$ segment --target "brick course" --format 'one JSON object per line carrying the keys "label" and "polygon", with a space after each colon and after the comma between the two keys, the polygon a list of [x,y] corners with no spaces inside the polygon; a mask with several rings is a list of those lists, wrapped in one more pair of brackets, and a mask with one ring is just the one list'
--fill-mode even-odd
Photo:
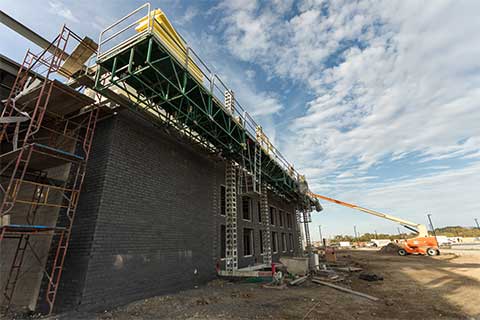
{"label": "brick course", "polygon": [[[59,310],[75,307],[85,310],[101,310],[152,296],[190,288],[215,278],[215,265],[220,259],[220,227],[224,220],[220,213],[220,184],[224,184],[225,163],[190,145],[186,140],[163,128],[158,128],[128,111],[122,111],[116,116],[99,123],[80,201],[62,281],[62,286],[57,298]],[[238,212],[239,267],[261,261],[258,231],[262,226],[258,221],[256,199],[252,203],[252,223],[242,220],[241,201]],[[243,227],[254,228],[255,254],[250,258],[243,258]],[[272,204],[294,214],[294,204],[282,202],[274,196],[270,196]],[[295,227],[290,229],[271,226],[272,231],[292,233],[296,242]],[[280,253],[273,256],[277,261]]]}

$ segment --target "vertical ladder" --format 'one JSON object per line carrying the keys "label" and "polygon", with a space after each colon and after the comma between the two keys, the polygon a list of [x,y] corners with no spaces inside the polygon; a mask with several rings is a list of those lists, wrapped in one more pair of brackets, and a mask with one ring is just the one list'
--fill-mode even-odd
{"label": "vertical ladder", "polygon": [[263,232],[262,242],[264,251],[263,258],[263,263],[270,265],[272,262],[271,234],[270,229],[270,219],[268,202],[267,191],[267,187],[265,183],[261,184],[260,204],[260,208],[262,217],[262,221],[266,224],[265,229],[261,232]]}
{"label": "vertical ladder", "polygon": [[244,168],[245,168],[245,161],[243,158],[243,167],[239,166],[238,168],[238,172],[237,189],[239,195],[243,195],[248,193],[249,192],[248,183],[248,174]]}
{"label": "vertical ladder", "polygon": [[[12,301],[13,296],[15,292],[16,285],[20,277],[20,273],[24,261],[25,253],[26,249],[29,244],[30,234],[20,234],[18,237],[18,241],[12,264],[10,266],[10,270],[6,282],[3,293],[6,300],[7,307],[9,307]],[[35,185],[32,196],[31,205],[27,213],[26,219],[28,224],[34,224],[37,211],[38,212],[39,204],[43,196],[44,185]],[[37,182],[42,178],[40,175]]]}
{"label": "vertical ladder", "polygon": [[237,237],[237,198],[236,169],[234,161],[228,160],[226,166],[226,271],[233,271],[238,269]]}
{"label": "vertical ladder", "polygon": [[221,257],[221,253],[219,257],[218,255],[219,248],[220,238],[220,230],[217,230],[218,224],[218,217],[220,214],[220,208],[219,204],[220,200],[218,186],[219,186],[218,182],[217,173],[217,161],[215,158],[213,161],[213,182],[212,187],[213,185],[212,196],[212,215],[214,223],[212,225],[213,231],[212,229],[213,238],[212,255],[214,263],[218,263],[217,258]]}
{"label": "vertical ladder", "polygon": [[46,301],[48,305],[50,312],[52,311],[56,297],[57,292],[59,285],[66,253],[68,247],[68,243],[70,235],[70,230],[64,230],[60,232],[58,240],[51,240],[56,243],[55,257],[48,277],[48,287],[46,293]]}
{"label": "vertical ladder", "polygon": [[303,210],[303,219],[305,234],[305,241],[306,245],[307,253],[309,260],[308,259],[310,269],[313,269],[313,265],[314,263],[312,257],[313,254],[311,241],[309,228],[309,224],[311,221],[311,216],[310,211],[306,210]]}
{"label": "vertical ladder", "polygon": [[304,210],[303,213],[303,220],[305,231],[305,238],[307,251],[310,250],[311,250],[311,242],[309,228],[309,224],[311,221],[311,216],[310,211],[306,210]]}
{"label": "vertical ladder", "polygon": [[11,303],[15,289],[17,283],[20,275],[20,271],[24,260],[25,253],[29,240],[30,235],[26,234],[20,234],[18,238],[18,243],[10,269],[6,283],[3,293],[7,303],[7,307],[9,307]]}
{"label": "vertical ladder", "polygon": [[254,158],[254,162],[253,183],[253,192],[260,194],[262,192],[261,188],[262,184],[261,178],[262,174],[262,166],[261,161],[262,153],[260,145],[257,141],[255,144]]}
{"label": "vertical ladder", "polygon": [[296,218],[296,224],[295,229],[296,227],[297,241],[297,255],[299,256],[303,256],[304,249],[303,246],[303,238],[301,228],[302,220],[301,216],[301,212],[297,210],[295,214]]}

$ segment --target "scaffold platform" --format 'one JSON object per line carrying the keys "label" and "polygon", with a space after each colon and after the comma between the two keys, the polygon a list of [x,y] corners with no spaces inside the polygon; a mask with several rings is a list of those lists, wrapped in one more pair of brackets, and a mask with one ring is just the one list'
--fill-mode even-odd
{"label": "scaffold platform", "polygon": [[[152,14],[148,3],[120,20],[102,32],[99,41],[99,49],[95,87],[98,92],[113,90],[127,97],[130,101],[133,109],[159,121],[167,119],[186,132],[200,140],[204,146],[228,159],[233,160],[247,171],[254,167],[254,150],[257,145],[261,147],[261,177],[274,191],[288,199],[296,199],[306,196],[300,192],[299,181],[301,177],[270,142],[260,127],[242,107],[234,97],[229,105],[224,101],[229,93],[233,93],[221,80],[176,33],[172,37],[172,32]],[[174,42],[178,44],[174,52],[170,44]],[[126,28],[122,26],[132,21]]]}

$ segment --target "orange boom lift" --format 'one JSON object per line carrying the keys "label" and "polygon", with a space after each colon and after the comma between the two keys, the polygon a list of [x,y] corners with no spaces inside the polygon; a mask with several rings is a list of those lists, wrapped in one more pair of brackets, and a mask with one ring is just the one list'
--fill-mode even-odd
{"label": "orange boom lift", "polygon": [[418,224],[399,218],[390,215],[365,208],[349,203],[335,199],[310,192],[307,192],[309,196],[331,202],[367,213],[373,215],[396,222],[400,224],[408,229],[417,233],[416,237],[404,240],[401,242],[401,246],[398,252],[399,255],[404,256],[408,254],[417,254],[433,256],[440,254],[436,237],[428,235],[428,231],[426,226],[422,224]]}

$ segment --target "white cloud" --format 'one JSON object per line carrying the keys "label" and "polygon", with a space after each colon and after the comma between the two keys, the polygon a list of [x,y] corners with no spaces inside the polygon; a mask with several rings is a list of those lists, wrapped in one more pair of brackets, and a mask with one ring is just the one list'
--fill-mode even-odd
{"label": "white cloud", "polygon": [[78,23],[79,19],[75,16],[71,10],[65,6],[65,4],[60,1],[53,0],[48,2],[50,9],[49,7],[49,12],[53,14],[59,15],[67,20]]}
{"label": "white cloud", "polygon": [[352,172],[346,171],[344,172],[343,172],[336,177],[339,178],[347,178],[352,177],[355,175]]}
{"label": "white cloud", "polygon": [[[276,11],[274,5],[251,3],[245,7],[224,3],[225,36],[230,52],[238,58],[261,66],[273,77],[280,77],[306,86],[315,97],[308,103],[306,112],[293,120],[285,138],[288,157],[306,174],[312,188],[336,194],[350,189],[365,190],[374,186],[367,170],[401,159],[411,164],[452,159],[478,159],[480,148],[480,46],[477,40],[480,23],[477,14],[480,9],[480,2],[443,0],[434,4],[418,1],[323,1],[305,0],[295,4],[296,11]],[[425,186],[445,195],[441,190],[452,191],[451,198],[466,199],[466,203],[457,203],[457,208],[473,216],[476,201],[474,195],[480,192],[480,181],[473,179],[468,189],[423,183],[412,183],[410,192],[415,194]],[[473,176],[480,176],[480,167],[471,166]],[[441,173],[445,180],[449,172],[458,172],[445,167]],[[409,203],[405,208],[419,208],[419,203]],[[385,186],[393,186],[400,181],[393,179]],[[349,188],[339,181],[349,178]],[[431,208],[436,199],[429,198]]]}
{"label": "white cloud", "polygon": [[[433,7],[411,1],[399,2],[385,1],[374,5],[368,1],[356,3],[336,1],[305,1],[299,4],[300,13],[288,20],[268,6],[262,9],[253,2],[244,7],[227,4],[226,35],[232,54],[248,61],[256,61],[278,76],[306,83],[318,96],[310,102],[307,114],[294,121],[292,129],[299,133],[292,143],[298,151],[299,139],[308,139],[311,143],[304,144],[305,149],[314,147],[319,151],[304,159],[298,159],[304,167],[320,152],[342,163],[346,160],[356,159],[363,170],[378,163],[386,156],[398,157],[415,151],[434,157],[448,157],[478,150],[480,145],[475,137],[480,135],[478,107],[480,103],[480,73],[471,71],[480,66],[476,58],[480,52],[480,46],[472,43],[480,24],[475,17],[476,3],[458,3],[445,1]],[[344,62],[334,67],[328,66],[326,59],[339,52],[346,41],[361,41],[363,48],[354,46],[339,55]],[[322,16],[321,11],[327,5],[329,16]],[[466,138],[469,143],[459,143]],[[318,141],[318,136],[326,137]]]}
{"label": "white cloud", "polygon": [[255,86],[257,74],[252,68],[244,69],[227,58],[226,59],[225,48],[219,43],[219,39],[209,34],[204,33],[197,35],[187,35],[186,39],[189,44],[203,60],[208,62],[213,72],[217,74],[228,87],[234,91],[236,99],[241,105],[254,119],[262,128],[272,142],[276,143],[276,125],[272,118],[272,116],[285,109],[276,92],[260,90]]}
{"label": "white cloud", "polygon": [[200,12],[198,8],[194,6],[188,6],[186,9],[182,10],[182,15],[172,17],[172,22],[173,20],[175,25],[182,26],[186,24],[191,23],[194,18],[200,14]]}
{"label": "white cloud", "polygon": [[[336,189],[335,197],[355,204],[399,217],[418,223],[426,224],[426,213],[432,214],[436,226],[455,225],[473,226],[474,218],[480,209],[478,198],[480,191],[478,184],[478,174],[480,170],[480,161],[462,168],[442,171],[428,176],[400,178],[386,182],[353,183],[354,188],[343,185],[338,186],[337,183],[326,188],[330,190]],[[322,214],[314,216],[314,224],[320,223],[329,228],[332,233],[352,233],[352,227],[355,223],[361,232],[385,231],[393,234],[398,224],[333,204],[322,202],[326,209]],[[339,221],[350,221],[339,225]]]}

